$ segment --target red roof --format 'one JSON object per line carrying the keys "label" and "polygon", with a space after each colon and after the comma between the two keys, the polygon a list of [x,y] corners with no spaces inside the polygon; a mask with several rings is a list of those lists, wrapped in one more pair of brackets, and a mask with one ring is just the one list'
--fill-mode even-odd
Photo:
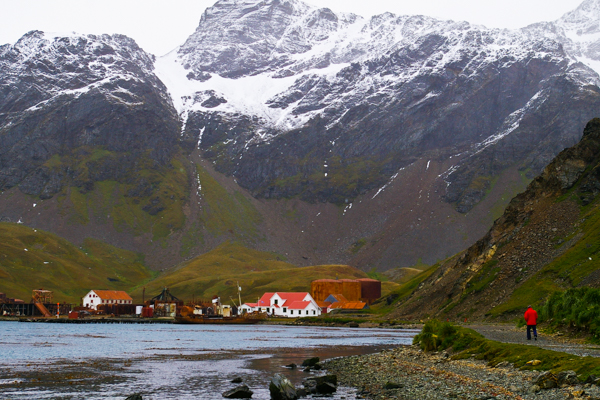
{"label": "red roof", "polygon": [[258,304],[256,303],[245,303],[243,304],[253,308],[258,306]]}
{"label": "red roof", "polygon": [[270,306],[270,301],[271,297],[276,293],[270,292],[266,293],[259,299],[257,305],[264,306]]}
{"label": "red roof", "polygon": [[284,301],[284,305],[286,302],[287,304],[299,301],[304,301],[304,300],[309,293],[307,292],[277,292],[276,294]]}
{"label": "red roof", "polygon": [[273,293],[265,293],[260,299],[258,305],[262,307],[271,307],[271,299],[274,295],[278,295],[283,301],[277,306],[286,306],[286,307],[290,304],[294,302],[303,301],[309,293],[307,292],[277,292]]}
{"label": "red roof", "polygon": [[288,307],[289,309],[300,310],[304,310],[307,306],[311,304],[311,302],[309,301],[294,301],[296,302],[292,302]]}
{"label": "red roof", "polygon": [[100,299],[105,300],[128,300],[132,301],[132,299],[127,293],[123,291],[105,290],[93,290],[93,291]]}

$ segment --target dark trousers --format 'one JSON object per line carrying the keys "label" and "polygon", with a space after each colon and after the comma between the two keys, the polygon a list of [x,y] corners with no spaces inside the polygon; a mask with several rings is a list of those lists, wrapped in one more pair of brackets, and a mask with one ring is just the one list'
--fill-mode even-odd
{"label": "dark trousers", "polygon": [[527,325],[527,339],[530,340],[531,340],[531,330],[533,330],[534,337],[537,337],[536,325]]}

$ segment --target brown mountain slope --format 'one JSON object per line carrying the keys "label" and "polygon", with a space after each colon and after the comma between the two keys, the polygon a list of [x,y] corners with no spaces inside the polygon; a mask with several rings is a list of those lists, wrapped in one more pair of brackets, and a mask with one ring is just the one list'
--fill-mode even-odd
{"label": "brown mountain slope", "polygon": [[600,269],[600,207],[597,200],[600,189],[600,119],[594,119],[587,124],[581,143],[560,153],[528,187],[526,191],[515,197],[487,234],[470,248],[446,261],[418,285],[414,292],[398,301],[393,317],[418,318],[433,316],[452,319],[497,317],[511,318],[519,314],[527,304],[540,304],[552,292],[578,286],[598,286]]}

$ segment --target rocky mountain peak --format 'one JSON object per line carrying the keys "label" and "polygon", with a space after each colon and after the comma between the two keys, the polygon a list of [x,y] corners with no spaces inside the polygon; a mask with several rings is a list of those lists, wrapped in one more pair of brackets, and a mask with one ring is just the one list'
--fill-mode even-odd
{"label": "rocky mountain peak", "polygon": [[582,34],[589,33],[591,30],[596,31],[598,30],[598,25],[600,22],[600,0],[585,0],[581,5],[574,10],[567,13],[557,21],[558,22],[572,29],[576,28],[579,30],[578,34]]}

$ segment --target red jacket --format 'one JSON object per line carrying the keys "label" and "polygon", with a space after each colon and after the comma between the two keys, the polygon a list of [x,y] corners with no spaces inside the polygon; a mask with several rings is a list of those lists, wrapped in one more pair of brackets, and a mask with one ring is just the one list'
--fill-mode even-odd
{"label": "red jacket", "polygon": [[529,307],[524,314],[524,317],[527,325],[537,325],[537,319],[538,315],[536,311],[533,308]]}

